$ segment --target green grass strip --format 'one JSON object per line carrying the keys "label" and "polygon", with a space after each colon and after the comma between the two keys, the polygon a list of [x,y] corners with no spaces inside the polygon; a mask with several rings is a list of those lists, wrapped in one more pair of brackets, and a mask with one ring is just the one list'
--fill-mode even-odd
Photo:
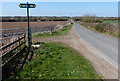
{"label": "green grass strip", "polygon": [[[63,45],[64,44],[50,43],[40,43],[41,47],[39,49],[35,50],[35,51],[34,55],[37,57],[32,60],[32,61],[25,65],[24,69],[20,71],[16,77],[16,79],[97,79],[101,79],[101,78],[95,70],[88,60],[87,60],[82,56],[79,55],[78,52],[70,48]],[[91,80],[93,81],[95,80]],[[98,81],[100,80],[96,80]]]}
{"label": "green grass strip", "polygon": [[72,24],[70,24],[66,26],[61,29],[61,30],[50,33],[52,34],[48,33],[41,33],[33,34],[33,37],[46,36],[57,36],[64,35],[72,28]]}

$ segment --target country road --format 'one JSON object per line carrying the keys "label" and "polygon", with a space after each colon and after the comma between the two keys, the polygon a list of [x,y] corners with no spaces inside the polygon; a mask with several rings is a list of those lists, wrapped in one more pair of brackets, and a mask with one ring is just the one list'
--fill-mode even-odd
{"label": "country road", "polygon": [[95,32],[87,29],[83,27],[77,23],[74,23],[74,31],[79,35],[81,39],[83,39],[86,44],[90,46],[91,46],[93,52],[97,53],[95,54],[102,58],[106,60],[106,61],[112,65],[118,70],[118,40],[108,36]]}

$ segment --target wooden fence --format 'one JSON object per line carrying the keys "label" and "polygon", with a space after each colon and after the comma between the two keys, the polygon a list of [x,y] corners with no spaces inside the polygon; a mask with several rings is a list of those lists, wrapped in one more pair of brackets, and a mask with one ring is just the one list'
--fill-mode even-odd
{"label": "wooden fence", "polygon": [[1,34],[0,39],[0,49],[2,53],[0,54],[0,58],[2,58],[2,66],[7,62],[14,56],[15,56],[15,53],[19,52],[22,47],[25,47],[26,39],[26,37],[27,29],[19,28],[16,29],[1,29],[2,33],[1,31],[0,36]]}
{"label": "wooden fence", "polygon": [[[31,57],[33,53],[30,54],[30,52],[28,52],[26,48],[27,48],[26,43],[27,39],[26,35],[27,37],[27,28],[18,28],[14,29],[0,29],[1,32],[2,30],[2,33],[0,33],[0,50],[2,53],[0,55],[0,59],[2,59],[2,64],[1,62],[2,70],[3,73],[1,74],[3,75],[2,77],[4,80],[7,76],[14,75],[22,68],[25,63],[27,58],[29,59],[29,55],[31,59]],[[44,27],[36,27],[32,28],[31,33],[46,32],[52,32],[53,30],[56,26],[48,26]]]}
{"label": "wooden fence", "polygon": [[0,58],[2,62],[1,64],[2,70],[2,78],[4,79],[8,76],[16,72],[21,68],[22,68],[24,63],[25,63],[25,60],[28,54],[27,51],[26,47],[27,49],[26,43],[27,39],[26,38],[27,33],[27,29],[23,28],[18,28],[16,29],[1,29],[0,31],[2,31],[0,35],[0,52],[1,50]]}
{"label": "wooden fence", "polygon": [[[0,50],[2,50],[2,66],[8,62],[19,52],[21,51],[22,48],[22,46],[23,48],[26,46],[25,44],[26,44],[26,36],[24,36],[20,38],[20,37],[18,37],[18,40],[15,41],[7,45],[2,47]],[[9,51],[7,51],[8,48],[12,48]],[[23,46],[24,46],[24,47]]]}
{"label": "wooden fence", "polygon": [[[2,58],[2,66],[3,66],[8,62],[15,56],[16,56],[17,52],[22,51],[20,50],[26,46],[26,44],[25,46],[27,39],[26,41],[27,28],[17,28],[15,29],[0,29],[1,33],[0,34],[0,49],[2,53],[0,54],[0,58]],[[54,26],[46,26],[44,27],[36,27],[32,28],[31,33],[43,32],[47,31],[51,31],[56,27]]]}

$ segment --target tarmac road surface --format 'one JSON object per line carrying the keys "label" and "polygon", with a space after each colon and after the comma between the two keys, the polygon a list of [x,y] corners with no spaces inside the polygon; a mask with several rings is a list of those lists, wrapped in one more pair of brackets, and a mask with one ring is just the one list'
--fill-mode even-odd
{"label": "tarmac road surface", "polygon": [[[114,38],[101,34],[90,30],[83,27],[79,24],[78,23],[74,23],[74,31],[79,35],[81,39],[83,39],[86,43],[87,44],[96,49],[92,50],[97,53],[95,54],[97,54],[102,58],[106,60],[106,61],[112,65],[118,70],[118,40]],[[98,50],[99,52],[100,53],[97,52]]]}

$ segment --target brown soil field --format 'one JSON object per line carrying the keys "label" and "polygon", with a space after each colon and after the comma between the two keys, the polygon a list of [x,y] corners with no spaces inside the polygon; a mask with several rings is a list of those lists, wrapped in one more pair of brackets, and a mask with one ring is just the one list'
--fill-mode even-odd
{"label": "brown soil field", "polygon": [[[2,22],[2,28],[0,28],[1,29],[7,29],[9,30],[2,30],[2,32],[0,32],[0,47],[4,46],[11,43],[16,40],[18,40],[18,37],[21,37],[25,35],[24,33],[19,34],[21,33],[19,32],[25,32],[28,30],[21,29],[11,30],[8,29],[20,28],[27,28],[27,22]],[[50,25],[55,26],[60,25],[64,26],[69,22],[67,21],[43,21],[41,22],[30,22],[30,27],[32,28],[37,27],[41,27],[52,26]],[[11,48],[10,46],[8,50],[6,48],[5,51],[7,51],[12,50],[11,49]],[[12,34],[15,33],[17,34]]]}
{"label": "brown soil field", "polygon": [[[41,27],[45,26],[58,25],[63,25],[63,26],[67,24],[69,22],[67,21],[43,21],[41,22],[30,22],[30,27]],[[7,29],[20,28],[27,28],[27,22],[2,22],[2,29]]]}

